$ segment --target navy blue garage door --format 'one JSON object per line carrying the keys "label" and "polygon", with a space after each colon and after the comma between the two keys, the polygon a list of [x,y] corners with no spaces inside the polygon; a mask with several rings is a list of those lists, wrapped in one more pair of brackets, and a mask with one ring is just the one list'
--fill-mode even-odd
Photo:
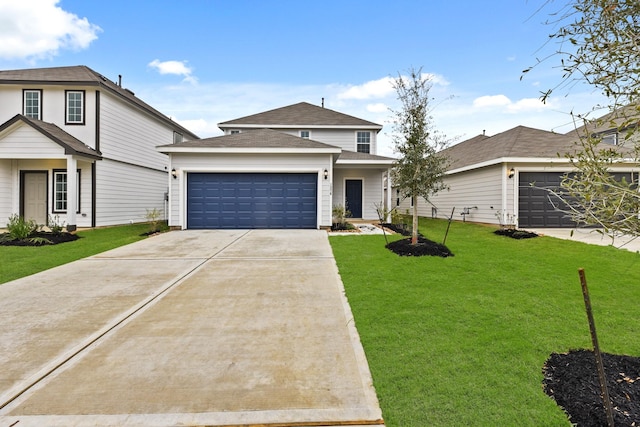
{"label": "navy blue garage door", "polygon": [[187,173],[187,228],[194,229],[272,229],[295,228],[317,228],[317,174],[283,173]]}

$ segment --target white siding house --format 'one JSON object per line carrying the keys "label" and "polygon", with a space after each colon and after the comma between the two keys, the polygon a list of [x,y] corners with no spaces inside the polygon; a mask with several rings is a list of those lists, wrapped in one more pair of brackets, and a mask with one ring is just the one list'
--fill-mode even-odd
{"label": "white siding house", "polygon": [[332,226],[332,209],[339,205],[346,206],[357,219],[377,219],[375,204],[385,203],[385,178],[395,159],[375,155],[380,125],[307,103],[300,103],[218,124],[224,132],[223,136],[157,147],[160,152],[169,154],[172,172],[176,177],[169,180],[170,192],[170,206],[169,225],[181,228],[315,228]]}
{"label": "white siding house", "polygon": [[[70,229],[146,221],[147,209],[166,210],[165,195],[167,191],[168,157],[154,149],[157,145],[173,142],[176,133],[188,140],[198,137],[140,100],[131,92],[85,66],[0,71],[0,228],[11,214],[17,214],[44,224],[54,217]],[[76,170],[76,174],[67,174],[68,170]]]}
{"label": "white siding house", "polygon": [[[452,164],[443,179],[449,190],[441,190],[427,201],[419,197],[418,210],[420,216],[448,218],[455,207],[454,219],[481,223],[507,225],[525,228],[542,228],[575,227],[568,215],[558,208],[562,203],[547,190],[558,190],[563,174],[575,170],[566,156],[576,152],[575,133],[565,135],[519,126],[494,136],[478,136],[453,146],[443,151]],[[626,175],[628,179],[637,181],[639,169],[633,159],[617,163],[611,167],[613,173]],[[410,200],[400,200],[399,208],[402,213],[410,207]]]}

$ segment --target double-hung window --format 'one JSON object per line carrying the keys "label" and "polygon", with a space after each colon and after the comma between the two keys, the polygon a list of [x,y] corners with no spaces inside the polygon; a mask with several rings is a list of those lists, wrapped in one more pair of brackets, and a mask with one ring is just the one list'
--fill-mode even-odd
{"label": "double-hung window", "polygon": [[309,139],[310,137],[310,131],[306,130],[301,130],[300,133],[300,137],[304,139]]}
{"label": "double-hung window", "polygon": [[66,91],[66,124],[78,124],[83,125],[85,122],[85,101],[84,103],[85,91]]}
{"label": "double-hung window", "polygon": [[371,132],[367,131],[357,131],[356,138],[357,152],[364,153],[370,153],[371,141]]}
{"label": "double-hung window", "polygon": [[24,116],[34,119],[42,120],[42,90],[25,89],[23,92],[23,112]]}
{"label": "double-hung window", "polygon": [[[67,213],[67,199],[68,190],[67,181],[67,170],[53,170],[53,180],[54,184],[53,191],[53,209],[54,213]],[[77,212],[80,212],[80,170],[77,171],[76,202]]]}

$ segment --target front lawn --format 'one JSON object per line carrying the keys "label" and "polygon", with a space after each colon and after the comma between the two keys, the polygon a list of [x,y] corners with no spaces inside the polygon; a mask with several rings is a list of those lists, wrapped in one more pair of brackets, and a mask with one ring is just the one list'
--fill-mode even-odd
{"label": "front lawn", "polygon": [[70,262],[143,239],[141,235],[149,230],[149,224],[136,224],[94,229],[78,232],[79,239],[75,241],[54,245],[36,246],[0,246],[0,284]]}
{"label": "front lawn", "polygon": [[[383,236],[332,236],[330,240],[370,367],[387,427],[480,425],[485,426],[570,426],[565,414],[542,390],[542,366],[551,353],[592,347],[577,269],[585,268],[601,347],[604,352],[640,356],[640,319],[636,313],[640,300],[640,254],[546,237],[518,240],[493,234],[493,228],[464,223],[453,223],[446,244],[455,257],[400,257],[385,248]],[[421,219],[420,230],[430,240],[441,241],[446,227],[446,221]]]}

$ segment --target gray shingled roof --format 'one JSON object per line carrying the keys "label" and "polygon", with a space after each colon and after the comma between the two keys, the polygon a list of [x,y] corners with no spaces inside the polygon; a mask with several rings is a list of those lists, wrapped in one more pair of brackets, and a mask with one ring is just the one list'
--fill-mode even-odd
{"label": "gray shingled roof", "polygon": [[300,149],[327,149],[339,152],[340,148],[312,140],[302,138],[281,132],[269,129],[256,129],[234,134],[189,141],[173,144],[163,145],[157,148],[171,148],[237,148],[241,149],[252,148],[277,148]]}
{"label": "gray shingled roof", "polygon": [[0,132],[17,122],[21,121],[30,126],[65,149],[65,154],[72,155],[79,155],[96,159],[101,159],[101,153],[88,146],[81,141],[66,132],[54,124],[45,122],[27,117],[20,114],[15,116],[0,126]]}
{"label": "gray shingled roof", "polygon": [[345,150],[343,150],[338,160],[345,161],[394,161],[397,160],[393,158],[376,155],[365,153],[356,152]]}
{"label": "gray shingled roof", "polygon": [[172,120],[134,95],[134,93],[122,87],[86,66],[80,65],[78,66],[73,66],[0,71],[0,84],[32,84],[78,86],[98,86],[105,89],[142,109],[192,138],[199,138],[195,134]]}
{"label": "gray shingled roof", "polygon": [[518,126],[492,137],[480,135],[450,147],[443,151],[451,160],[450,170],[502,158],[554,158],[575,151],[574,137],[522,126]]}
{"label": "gray shingled roof", "polygon": [[232,127],[255,126],[277,128],[283,126],[310,127],[308,128],[330,126],[346,126],[381,129],[381,125],[332,110],[314,105],[304,102],[299,103],[244,117],[220,123],[219,127],[223,129]]}

